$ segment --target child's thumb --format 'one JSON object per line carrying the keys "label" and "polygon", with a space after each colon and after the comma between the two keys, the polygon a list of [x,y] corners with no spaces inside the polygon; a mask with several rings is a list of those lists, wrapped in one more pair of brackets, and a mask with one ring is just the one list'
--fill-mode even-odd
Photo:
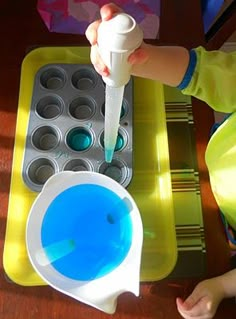
{"label": "child's thumb", "polygon": [[128,62],[131,64],[141,64],[145,63],[148,59],[149,57],[147,53],[144,48],[139,47],[141,48],[139,48],[132,53],[130,55],[128,59]]}

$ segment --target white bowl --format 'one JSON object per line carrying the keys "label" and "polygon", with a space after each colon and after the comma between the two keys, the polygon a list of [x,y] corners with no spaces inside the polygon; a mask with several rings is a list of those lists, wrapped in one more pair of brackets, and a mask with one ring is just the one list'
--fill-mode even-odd
{"label": "white bowl", "polygon": [[135,202],[126,189],[114,180],[102,174],[93,172],[70,172],[66,171],[53,175],[46,183],[33,204],[27,220],[26,237],[27,250],[31,262],[36,272],[41,276],[44,281],[54,288],[78,300],[110,314],[115,312],[118,296],[125,291],[133,292],[137,297],[139,294],[140,266],[143,236],[143,229],[140,214]]}

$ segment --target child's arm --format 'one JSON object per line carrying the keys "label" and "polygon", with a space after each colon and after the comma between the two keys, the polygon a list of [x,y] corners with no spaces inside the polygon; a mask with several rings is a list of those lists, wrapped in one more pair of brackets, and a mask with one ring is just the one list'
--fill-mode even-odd
{"label": "child's arm", "polygon": [[218,277],[221,284],[223,288],[224,292],[224,297],[227,298],[233,297],[236,296],[236,269],[234,269]]}
{"label": "child's arm", "polygon": [[209,318],[213,318],[220,303],[222,299],[230,297],[236,296],[236,269],[235,269],[220,276],[203,281],[198,284],[195,288],[190,296],[184,301],[178,297],[176,301],[177,308],[182,317],[186,319]]}
{"label": "child's arm", "polygon": [[[181,82],[186,72],[189,62],[189,51],[183,47],[175,46],[155,46],[149,45],[144,43],[141,48],[135,51],[135,53],[131,54],[128,61],[132,64],[132,75],[159,81],[164,84],[171,86],[178,86]],[[142,58],[144,61],[143,63]]]}
{"label": "child's arm", "polygon": [[[157,80],[164,84],[172,86],[177,86],[183,78],[189,63],[189,53],[187,49],[175,46],[163,47],[154,46],[143,43],[142,46],[129,56],[129,61],[132,65],[132,75]],[[97,47],[97,30],[101,21],[101,20],[98,20],[89,25],[88,29],[86,31],[86,36],[91,45],[91,61],[96,69],[101,75],[105,76],[109,74],[109,70],[104,64],[99,55]],[[108,20],[112,18],[113,15],[121,11],[120,8],[112,4],[109,4],[102,7],[100,12],[102,20]]]}
{"label": "child's arm", "polygon": [[[220,51],[212,51],[208,52],[201,47],[191,51],[190,52],[183,47],[174,46],[162,47],[150,45],[143,43],[140,48],[130,55],[129,61],[132,65],[132,74],[141,77],[149,78],[170,86],[176,86],[183,91],[182,93],[196,97],[206,102],[213,108],[218,111],[229,113],[236,111],[236,96],[235,92],[236,74],[236,52],[228,53]],[[101,75],[105,76],[109,74],[109,69],[105,66],[98,53],[97,44],[97,30],[101,21],[101,19],[91,24],[86,31],[86,35],[91,44],[91,61],[96,69]],[[108,20],[115,14],[122,10],[113,4],[109,4],[102,7],[100,12],[102,20]]]}

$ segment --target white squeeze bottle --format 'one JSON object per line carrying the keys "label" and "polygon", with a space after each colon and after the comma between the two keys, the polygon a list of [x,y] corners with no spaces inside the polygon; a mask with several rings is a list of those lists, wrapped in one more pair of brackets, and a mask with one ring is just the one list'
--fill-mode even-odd
{"label": "white squeeze bottle", "polygon": [[105,151],[105,158],[106,162],[111,162],[112,160],[117,138],[119,126],[120,117],[125,85],[129,82],[130,78],[131,65],[129,64],[127,60],[130,54],[141,45],[143,38],[143,32],[137,24],[135,20],[129,15],[124,13],[119,13],[111,19],[107,21],[102,21],[98,29],[98,36],[97,40],[99,53],[103,61],[109,69],[110,75],[107,77],[103,77],[103,80],[106,84],[105,109],[104,145]]}

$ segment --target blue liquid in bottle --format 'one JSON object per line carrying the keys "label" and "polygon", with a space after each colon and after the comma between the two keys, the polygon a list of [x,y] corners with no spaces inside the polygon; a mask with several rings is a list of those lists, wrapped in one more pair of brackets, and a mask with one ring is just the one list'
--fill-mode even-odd
{"label": "blue liquid in bottle", "polygon": [[[120,265],[127,255],[131,246],[132,240],[132,222],[129,213],[129,209],[125,202],[113,192],[106,188],[101,186],[90,184],[72,186],[60,194],[55,198],[46,211],[42,224],[41,235],[42,244],[47,255],[47,246],[62,242],[65,244],[67,240],[69,245],[73,245],[73,249],[68,249],[64,247],[69,252],[57,260],[51,262],[53,267],[63,275],[72,279],[84,281],[99,278],[107,274]],[[48,257],[50,261],[50,255]]]}

